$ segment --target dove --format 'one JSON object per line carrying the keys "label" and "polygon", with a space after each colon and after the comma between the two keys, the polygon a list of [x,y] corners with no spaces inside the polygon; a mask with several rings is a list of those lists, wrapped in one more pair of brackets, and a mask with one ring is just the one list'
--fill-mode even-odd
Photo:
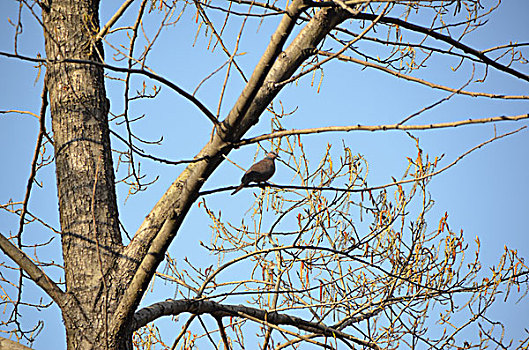
{"label": "dove", "polygon": [[275,165],[274,160],[279,156],[274,152],[268,152],[265,158],[254,164],[246,171],[241,180],[241,184],[230,194],[233,195],[239,191],[245,186],[252,182],[260,183],[266,181],[271,178],[275,171]]}

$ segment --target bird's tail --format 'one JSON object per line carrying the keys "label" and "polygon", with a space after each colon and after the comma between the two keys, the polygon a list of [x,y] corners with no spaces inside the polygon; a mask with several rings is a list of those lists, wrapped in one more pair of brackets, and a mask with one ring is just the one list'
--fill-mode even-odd
{"label": "bird's tail", "polygon": [[233,195],[235,194],[243,188],[245,184],[243,183],[242,183],[230,194]]}

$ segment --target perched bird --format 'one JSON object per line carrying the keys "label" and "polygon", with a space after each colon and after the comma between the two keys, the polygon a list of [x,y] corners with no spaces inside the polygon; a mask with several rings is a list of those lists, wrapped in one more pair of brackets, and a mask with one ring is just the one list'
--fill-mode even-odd
{"label": "perched bird", "polygon": [[266,181],[271,178],[275,171],[275,165],[274,160],[279,156],[274,152],[268,152],[265,158],[254,164],[248,169],[241,179],[241,183],[235,190],[232,194],[233,195],[239,191],[245,186],[252,182],[260,183]]}

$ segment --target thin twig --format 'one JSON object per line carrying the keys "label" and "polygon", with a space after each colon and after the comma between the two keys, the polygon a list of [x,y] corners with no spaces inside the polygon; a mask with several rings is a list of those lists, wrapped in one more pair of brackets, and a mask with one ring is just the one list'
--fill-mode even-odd
{"label": "thin twig", "polygon": [[218,317],[214,318],[216,319],[219,329],[220,334],[225,347],[225,350],[230,350],[229,342],[227,336],[224,326],[222,322],[222,319]]}
{"label": "thin twig", "polygon": [[[499,70],[516,77],[529,82],[529,76],[508,66],[506,66],[490,58],[483,53],[449,36],[415,24],[406,21],[398,18],[388,17],[382,17],[379,21],[383,23],[395,25],[405,28],[411,31],[420,33],[451,45],[456,48],[466,53],[474,56],[480,59],[483,63],[491,66]],[[378,16],[372,14],[364,13],[360,13],[354,18],[358,19],[373,20]]]}
{"label": "thin twig", "polygon": [[[465,157],[474,151],[492,142],[507,136],[509,136],[519,132],[527,128],[526,125],[515,130],[492,138],[472,148],[461,155],[451,163],[439,170],[422,176],[406,180],[397,181],[383,185],[363,188],[350,188],[328,187],[307,186],[285,185],[280,185],[267,183],[263,184],[250,184],[246,186],[247,188],[269,186],[274,188],[285,189],[313,190],[324,191],[350,192],[353,193],[368,192],[412,182],[423,180],[434,176],[445,171],[453,166]],[[236,188],[236,186],[229,186],[211,190],[202,191],[198,193],[199,196],[203,196],[219,192],[230,191]]]}
{"label": "thin twig", "polygon": [[216,350],[218,350],[218,346],[217,348],[216,344],[212,338],[209,331],[208,330],[205,324],[200,316],[201,315],[197,316],[200,323],[205,332],[205,333],[210,341],[213,345],[215,349]]}
{"label": "thin twig", "polygon": [[209,111],[206,106],[201,103],[198,99],[167,79],[152,72],[145,69],[131,69],[119,67],[96,61],[69,58],[57,60],[44,59],[12,54],[6,52],[0,51],[0,55],[2,56],[19,59],[32,62],[48,63],[72,63],[92,65],[108,69],[112,71],[144,75],[150,78],[166,85],[182,96],[187,99],[202,111],[215,126],[218,126],[219,122],[212,112]]}
{"label": "thin twig", "polygon": [[[435,89],[444,90],[450,92],[457,92],[458,94],[476,97],[486,97],[494,99],[529,99],[529,95],[510,95],[496,94],[459,90],[438,84],[432,83],[428,81],[398,72],[386,67],[374,63],[344,55],[338,55],[338,60],[353,62],[364,66],[376,69],[403,79],[421,84]],[[331,56],[334,54],[324,51],[319,50],[317,54],[325,56]]]}
{"label": "thin twig", "polygon": [[[125,97],[124,105],[124,109],[123,116],[125,120],[125,125],[127,130],[129,145],[129,153],[131,169],[132,174],[135,180],[138,187],[138,191],[141,191],[142,187],[140,176],[137,171],[134,159],[133,145],[132,134],[128,112],[129,108],[129,94],[131,73],[126,73],[124,97]],[[132,69],[133,63],[132,57],[137,36],[138,29],[141,22],[142,18],[145,8],[147,0],[143,0],[140,6],[140,9],[136,21],[132,30],[133,34],[130,40],[130,44],[128,66],[129,69]]]}
{"label": "thin twig", "polygon": [[40,152],[43,136],[46,130],[45,127],[45,118],[46,110],[48,105],[47,92],[48,92],[46,83],[44,83],[43,88],[41,95],[41,100],[42,100],[39,119],[39,133],[37,139],[36,145],[32,162],[30,175],[27,183],[25,197],[22,206],[22,210],[20,214],[19,226],[18,235],[18,241],[20,247],[21,245],[21,235],[23,231],[24,223],[24,218],[26,214],[30,195],[33,183],[36,175],[37,169],[37,164]]}
{"label": "thin twig", "polygon": [[181,331],[175,339],[171,347],[171,350],[175,350],[177,345],[181,338],[185,335],[186,331],[189,327],[193,321],[197,316],[194,314],[192,314],[188,320],[187,320],[185,325],[183,326]]}
{"label": "thin twig", "polygon": [[[24,227],[24,222],[27,209],[32,188],[35,178],[37,170],[37,165],[43,138],[45,131],[45,117],[46,109],[48,104],[47,93],[48,92],[46,83],[44,83],[41,98],[42,101],[39,118],[39,133],[37,137],[37,141],[31,166],[31,171],[28,180],[24,199],[20,215],[19,226],[17,237],[17,244],[19,249],[22,250],[22,235]],[[24,275],[22,270],[20,270],[18,282],[19,284],[17,296],[17,299],[14,306],[13,312],[15,320],[18,318],[18,307],[22,298],[22,288]]]}

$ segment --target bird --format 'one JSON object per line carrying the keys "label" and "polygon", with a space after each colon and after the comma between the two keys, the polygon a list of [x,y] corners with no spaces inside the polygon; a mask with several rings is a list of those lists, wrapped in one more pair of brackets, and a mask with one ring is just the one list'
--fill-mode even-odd
{"label": "bird", "polygon": [[260,183],[266,181],[271,178],[275,171],[275,165],[274,160],[278,157],[277,153],[273,152],[268,152],[265,158],[254,164],[247,170],[241,179],[241,184],[230,194],[233,195],[239,191],[245,186],[252,182]]}

